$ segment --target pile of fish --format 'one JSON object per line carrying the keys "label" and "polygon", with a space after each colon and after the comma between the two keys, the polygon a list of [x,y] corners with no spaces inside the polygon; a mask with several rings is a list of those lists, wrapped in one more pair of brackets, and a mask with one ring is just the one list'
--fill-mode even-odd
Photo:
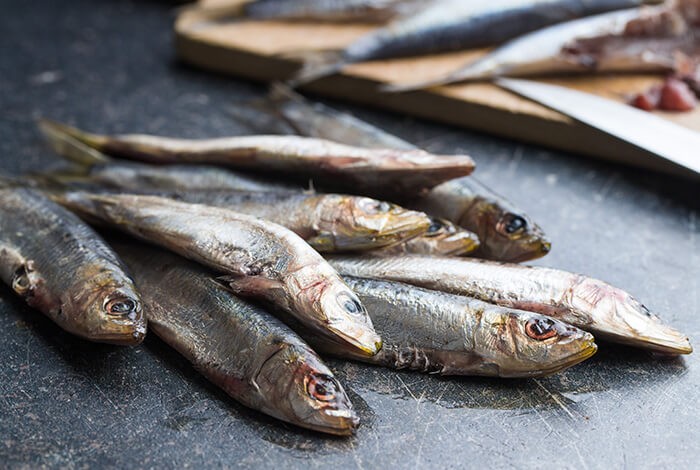
{"label": "pile of fish", "polygon": [[[72,164],[64,169],[0,181],[0,277],[12,290],[67,331],[88,340],[123,345],[139,345],[149,329],[188,359],[200,372],[242,404],[289,423],[330,434],[350,435],[360,422],[347,395],[318,353],[394,368],[440,374],[504,377],[536,377],[560,372],[592,356],[597,349],[593,336],[665,354],[689,354],[692,350],[687,337],[663,323],[628,293],[595,279],[550,268],[529,267],[514,263],[544,256],[551,244],[526,214],[468,175],[475,165],[467,155],[436,156],[345,114],[310,102],[280,86],[267,101],[252,104],[236,117],[269,134],[196,141],[141,135],[94,135],[56,122],[42,121],[39,126],[54,149]],[[304,189],[310,178],[315,190]],[[340,186],[347,194],[333,193]]]}
{"label": "pile of fish", "polygon": [[687,111],[696,108],[700,77],[700,0],[499,0],[495,1],[429,0],[394,1],[388,0],[319,1],[279,0],[259,0],[240,5],[234,11],[224,8],[204,10],[223,21],[238,21],[242,19],[323,22],[350,21],[379,24],[375,29],[355,40],[342,50],[306,51],[290,54],[303,65],[290,84],[298,86],[335,73],[352,63],[493,47],[490,51],[438,76],[412,83],[394,83],[383,87],[383,91],[400,92],[462,82],[484,81],[506,76],[540,76],[556,74],[587,74],[640,72],[667,74],[668,80],[636,96],[630,96],[630,104],[648,110]]}

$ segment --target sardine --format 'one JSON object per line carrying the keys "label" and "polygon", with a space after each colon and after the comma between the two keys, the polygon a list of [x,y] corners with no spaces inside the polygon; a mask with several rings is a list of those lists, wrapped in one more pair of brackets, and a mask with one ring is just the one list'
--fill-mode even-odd
{"label": "sardine", "polygon": [[396,84],[384,88],[389,91],[404,91],[460,82],[490,79],[499,76],[523,76],[565,73],[569,74],[599,72],[655,72],[673,70],[679,67],[687,66],[688,58],[697,58],[700,53],[700,44],[697,40],[700,30],[700,24],[696,19],[700,14],[700,2],[696,0],[676,0],[659,6],[629,9],[594,16],[552,26],[526,35],[507,43],[481,58],[441,77],[416,84]]}
{"label": "sardine", "polygon": [[431,218],[431,223],[425,233],[393,245],[371,251],[372,256],[397,256],[405,254],[416,254],[446,256],[463,256],[472,253],[479,248],[479,238],[473,233],[460,228],[448,221],[443,219]]}
{"label": "sardine", "polygon": [[552,318],[534,313],[502,307],[466,297],[428,290],[397,282],[346,277],[345,280],[363,301],[384,341],[383,349],[371,358],[363,357],[329,341],[316,339],[308,334],[308,341],[317,351],[383,366],[446,375],[470,375],[504,377],[538,377],[552,374],[572,366],[592,356],[598,349],[591,334]]}
{"label": "sardine", "polygon": [[[319,252],[362,251],[396,244],[425,233],[432,227],[431,239],[444,239],[448,236],[437,232],[438,229],[449,230],[435,225],[426,214],[410,211],[393,204],[369,198],[334,194],[311,194],[296,192],[278,192],[178,191],[153,193],[146,190],[147,195],[155,195],[186,202],[223,208],[268,220],[285,227],[297,234]],[[462,236],[454,229],[445,243],[456,249],[464,245]]]}
{"label": "sardine", "polygon": [[219,208],[180,202],[161,197],[130,195],[102,195],[74,192],[51,194],[58,202],[85,218],[117,229],[141,239],[161,246],[216,270],[236,293],[264,300],[318,332],[370,355],[375,354],[381,347],[381,340],[374,331],[371,321],[360,301],[324,259],[298,236],[282,226],[250,216]]}
{"label": "sardine", "polygon": [[407,255],[399,258],[343,257],[330,257],[330,262],[341,274],[403,282],[427,288],[475,298],[500,305],[544,314],[578,327],[604,339],[669,354],[688,354],[693,351],[687,336],[664,324],[643,305],[629,294],[604,282],[584,276],[550,268],[526,266],[460,258],[442,258]]}
{"label": "sardine", "polygon": [[119,259],[103,240],[81,220],[37,191],[26,188],[6,186],[0,188],[0,278],[31,306],[42,312],[66,331],[92,341],[135,346],[145,338],[147,326],[140,297]]}
{"label": "sardine", "polygon": [[[472,256],[502,261],[519,262],[541,257],[550,251],[551,244],[542,230],[525,212],[481,183],[472,176],[452,180],[435,187],[424,196],[399,201],[403,204],[450,221],[479,236],[480,247]],[[246,116],[237,114],[235,118],[251,126],[269,126],[278,125],[277,129],[301,134],[369,148],[378,147],[406,149],[416,149],[414,145],[353,116],[336,110],[319,103],[312,103],[282,85],[275,85],[269,99],[256,105],[259,111],[268,115],[271,119],[255,122],[250,121],[251,112]]]}
{"label": "sardine", "polygon": [[260,307],[235,297],[208,270],[177,256],[149,246],[120,243],[113,245],[135,275],[135,280],[142,292],[151,328],[160,338],[188,359],[198,371],[236,400],[246,406],[295,425],[331,434],[347,435],[352,433],[359,421],[343,388],[320,358],[288,327]]}
{"label": "sardine", "polygon": [[470,174],[474,168],[473,160],[465,155],[441,156],[430,154],[421,150],[365,149],[318,139],[295,136],[249,136],[202,140],[188,140],[142,135],[104,136],[91,134],[59,124],[43,121],[43,128],[52,127],[54,132],[66,134],[101,152],[109,155],[155,163],[195,163],[218,164],[246,169],[282,173],[289,177],[330,179],[336,184],[382,194],[417,194],[450,179]]}
{"label": "sardine", "polygon": [[503,0],[499,1],[469,0],[440,0],[406,18],[401,18],[358,39],[338,53],[306,54],[309,58],[302,69],[292,82],[296,86],[336,72],[348,64],[373,60],[428,54],[489,46],[553,24],[613,10],[638,6],[645,2],[641,0]]}

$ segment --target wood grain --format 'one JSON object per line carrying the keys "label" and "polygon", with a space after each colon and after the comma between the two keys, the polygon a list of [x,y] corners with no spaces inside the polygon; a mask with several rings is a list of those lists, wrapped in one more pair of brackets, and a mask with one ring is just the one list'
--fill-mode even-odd
{"label": "wood grain", "polygon": [[[459,84],[399,94],[382,93],[377,88],[382,84],[430,79],[481,56],[488,50],[477,50],[442,54],[434,56],[371,62],[349,65],[342,73],[321,79],[304,87],[308,91],[386,109],[405,114],[593,157],[664,171],[677,172],[675,167],[636,147],[538,104],[487,83]],[[258,81],[270,81],[290,78],[299,67],[301,54],[305,51],[318,51],[340,49],[372,29],[373,25],[262,21],[212,21],[201,9],[189,9],[180,14],[175,25],[177,53],[181,59],[198,67]],[[626,101],[630,95],[645,90],[662,78],[652,75],[550,77],[542,81],[573,88],[622,102]],[[694,130],[700,131],[700,110],[687,113],[656,113],[662,117]],[[209,8],[227,4],[243,4],[244,0],[203,0],[204,5]]]}

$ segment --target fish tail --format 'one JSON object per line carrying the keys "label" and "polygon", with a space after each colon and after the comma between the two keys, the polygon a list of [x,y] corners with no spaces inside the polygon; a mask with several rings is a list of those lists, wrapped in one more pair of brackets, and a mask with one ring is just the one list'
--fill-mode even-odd
{"label": "fish tail", "polygon": [[106,137],[85,132],[73,127],[68,126],[64,124],[42,118],[38,122],[38,127],[53,150],[58,154],[70,161],[82,166],[89,166],[110,161],[109,158],[98,150],[103,147],[106,142]]}
{"label": "fish tail", "polygon": [[82,169],[77,169],[75,173],[67,172],[53,172],[49,173],[33,172],[27,174],[26,177],[34,186],[46,189],[67,189],[71,184],[85,182],[89,181],[87,177],[82,175]]}
{"label": "fish tail", "polygon": [[293,88],[297,88],[317,80],[339,72],[347,64],[343,59],[343,51],[301,51],[303,52],[285,54],[286,58],[298,60],[302,61],[302,67],[287,83],[288,87]]}

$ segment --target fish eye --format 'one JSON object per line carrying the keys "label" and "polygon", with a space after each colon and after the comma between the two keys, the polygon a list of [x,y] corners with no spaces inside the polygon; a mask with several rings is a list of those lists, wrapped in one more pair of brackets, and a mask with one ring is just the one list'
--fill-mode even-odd
{"label": "fish eye", "polygon": [[130,298],[124,297],[120,297],[111,300],[106,303],[105,308],[106,312],[111,315],[120,316],[126,315],[130,314],[134,312],[138,309],[138,303]]}
{"label": "fish eye", "polygon": [[388,212],[393,208],[392,204],[384,201],[377,201],[372,199],[366,198],[360,203],[360,207],[364,210],[369,213],[384,213]]}
{"label": "fish eye", "polygon": [[353,298],[345,293],[343,293],[338,296],[337,301],[340,306],[347,312],[351,314],[360,314],[363,310],[363,308],[359,301]]}
{"label": "fish eye", "polygon": [[505,224],[505,229],[507,233],[512,234],[518,232],[524,231],[527,227],[527,221],[523,217],[516,215],[512,214],[508,214],[508,220]]}
{"label": "fish eye", "polygon": [[306,377],[306,391],[310,397],[318,401],[327,402],[333,401],[336,397],[340,388],[336,381],[333,377],[323,374],[311,374]]}
{"label": "fish eye", "polygon": [[444,228],[444,224],[438,220],[436,219],[431,219],[431,224],[428,229],[427,232],[429,234],[434,234],[438,232]]}
{"label": "fish eye", "polygon": [[557,332],[555,328],[555,323],[553,320],[545,318],[536,318],[528,321],[525,327],[526,334],[530,337],[537,340],[544,340],[556,336]]}

